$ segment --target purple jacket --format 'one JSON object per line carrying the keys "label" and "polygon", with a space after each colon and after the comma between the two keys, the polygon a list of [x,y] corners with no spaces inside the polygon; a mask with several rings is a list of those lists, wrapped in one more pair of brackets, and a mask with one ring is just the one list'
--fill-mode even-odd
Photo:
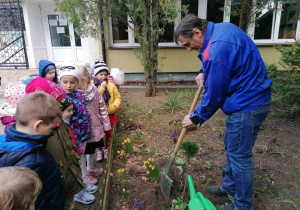
{"label": "purple jacket", "polygon": [[85,99],[85,102],[90,121],[90,124],[91,134],[90,138],[87,143],[96,142],[102,139],[105,135],[104,131],[106,131],[111,130],[111,126],[110,121],[108,114],[106,105],[104,100],[101,94],[96,87],[90,84],[87,90],[81,91],[82,92]]}
{"label": "purple jacket", "polygon": [[16,122],[16,120],[15,116],[4,116],[6,117],[1,117],[0,120],[1,118],[1,122],[4,126],[5,124],[4,132],[6,132],[6,129]]}
{"label": "purple jacket", "polygon": [[70,124],[69,125],[73,132],[75,136],[77,145],[79,148],[81,145],[81,143],[87,141],[90,137],[90,124],[84,99],[82,93],[76,90],[75,90],[71,93],[67,94],[72,100],[74,104],[73,113],[73,114],[70,120]]}

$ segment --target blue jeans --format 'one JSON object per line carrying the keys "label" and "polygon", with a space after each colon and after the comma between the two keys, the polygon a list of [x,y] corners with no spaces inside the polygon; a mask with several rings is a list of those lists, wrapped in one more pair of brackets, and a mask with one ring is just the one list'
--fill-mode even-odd
{"label": "blue jeans", "polygon": [[227,162],[226,171],[221,188],[222,191],[233,196],[234,198],[234,202],[235,210],[252,210],[253,190],[253,180],[252,157],[252,151],[261,125],[269,113],[271,100],[269,98],[264,104],[251,111],[243,113],[234,113],[229,116],[226,121],[226,131],[224,137],[224,145],[226,150]]}

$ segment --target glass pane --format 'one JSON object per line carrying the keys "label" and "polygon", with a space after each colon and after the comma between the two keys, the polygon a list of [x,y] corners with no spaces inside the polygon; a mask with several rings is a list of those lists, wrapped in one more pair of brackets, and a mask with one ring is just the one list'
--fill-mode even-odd
{"label": "glass pane", "polygon": [[60,15],[48,15],[48,21],[50,30],[51,42],[53,47],[67,46],[71,46],[69,29],[68,22],[66,18]]}
{"label": "glass pane", "polygon": [[219,1],[213,0],[208,0],[207,5],[207,20],[212,22],[217,23],[223,22],[224,1],[226,0],[217,0]]}
{"label": "glass pane", "polygon": [[79,35],[78,36],[78,31],[76,27],[74,25],[74,30],[75,42],[75,46],[82,46],[81,43],[81,39]]}
{"label": "glass pane", "polygon": [[129,43],[128,36],[128,26],[122,22],[115,19],[112,19],[112,25],[113,39],[113,43]]}
{"label": "glass pane", "polygon": [[268,5],[266,5],[266,6],[256,13],[256,21],[255,26],[254,39],[271,39],[272,28],[273,16],[273,8],[269,8],[271,7]]}
{"label": "glass pane", "polygon": [[297,19],[295,11],[292,10],[291,7],[293,5],[285,3],[282,5],[282,9],[281,16],[280,25],[278,39],[294,39],[296,34],[296,30],[297,24],[298,19]]}
{"label": "glass pane", "polygon": [[[164,34],[159,36],[159,41],[160,43],[165,42],[173,42],[174,27],[174,23],[167,23],[165,27],[165,29]],[[198,0],[182,0],[182,5],[186,5],[188,9],[188,14],[191,13],[198,15]],[[183,14],[182,15],[183,17]]]}
{"label": "glass pane", "polygon": [[164,31],[165,29],[164,34],[160,35],[159,38],[159,42],[173,42],[174,27],[174,23],[167,23],[164,29]]}
{"label": "glass pane", "polygon": [[192,13],[198,16],[198,0],[182,0],[181,3],[182,5],[186,5],[188,9],[188,14]]}

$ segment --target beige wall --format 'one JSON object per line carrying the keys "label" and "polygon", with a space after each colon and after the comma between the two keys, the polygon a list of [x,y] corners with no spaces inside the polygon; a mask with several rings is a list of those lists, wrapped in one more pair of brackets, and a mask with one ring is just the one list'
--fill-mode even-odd
{"label": "beige wall", "polygon": [[[166,58],[159,62],[159,72],[194,72],[198,70],[201,66],[201,62],[197,57],[198,53],[196,51],[192,52],[188,52],[182,48],[176,48],[172,49],[168,48],[169,49],[159,49],[159,57],[165,56]],[[120,68],[126,73],[142,73],[143,69],[139,61],[134,54],[132,49],[115,49],[111,50],[107,49],[107,63],[110,68]],[[278,63],[280,55],[274,47],[259,47],[260,52],[265,63],[271,64],[272,63]]]}

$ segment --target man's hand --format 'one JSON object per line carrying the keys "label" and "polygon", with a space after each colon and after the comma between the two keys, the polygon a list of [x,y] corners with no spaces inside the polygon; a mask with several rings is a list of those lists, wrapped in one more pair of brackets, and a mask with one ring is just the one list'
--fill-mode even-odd
{"label": "man's hand", "polygon": [[186,115],[183,120],[182,122],[182,126],[185,127],[189,127],[193,125],[194,125],[190,119],[189,118],[190,115]]}
{"label": "man's hand", "polygon": [[203,73],[199,73],[195,79],[196,82],[198,86],[203,87],[204,87],[204,77]]}

